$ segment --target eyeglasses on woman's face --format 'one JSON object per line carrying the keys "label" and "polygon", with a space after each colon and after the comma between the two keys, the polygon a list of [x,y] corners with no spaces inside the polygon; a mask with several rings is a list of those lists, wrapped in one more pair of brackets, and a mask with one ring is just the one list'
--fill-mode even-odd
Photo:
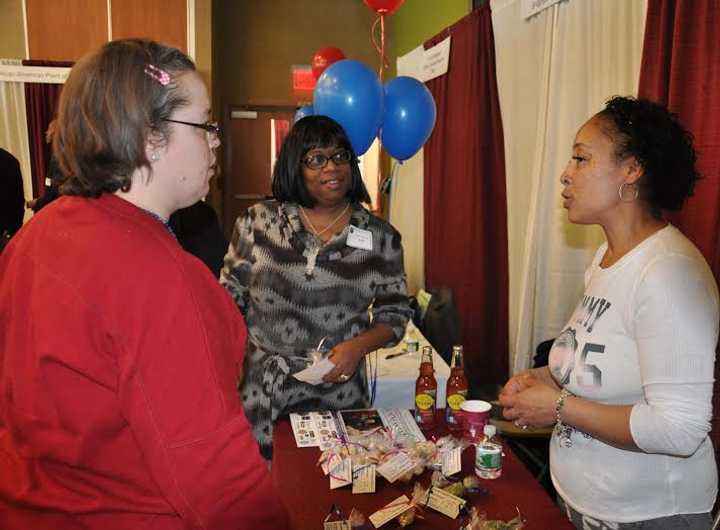
{"label": "eyeglasses on woman's face", "polygon": [[330,155],[326,155],[323,153],[314,153],[306,156],[301,162],[308,168],[314,170],[324,169],[327,165],[329,161],[333,162],[335,166],[348,165],[352,158],[352,154],[347,150],[341,149]]}
{"label": "eyeglasses on woman's face", "polygon": [[219,138],[221,135],[221,130],[217,122],[196,123],[178,120],[170,119],[163,120],[163,121],[181,124],[203,129],[210,135],[213,135]]}

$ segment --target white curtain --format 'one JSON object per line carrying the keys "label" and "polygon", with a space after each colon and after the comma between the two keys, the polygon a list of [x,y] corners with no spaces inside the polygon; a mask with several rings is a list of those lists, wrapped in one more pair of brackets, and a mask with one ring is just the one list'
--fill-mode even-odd
{"label": "white curtain", "polygon": [[635,95],[637,91],[645,20],[646,0],[571,0],[557,4],[526,20],[521,17],[521,0],[491,0],[499,93],[505,139],[507,198],[508,202],[510,367],[514,373],[530,366],[537,343],[558,335],[582,293],[584,271],[603,237],[600,228],[570,225],[561,204],[559,176],[570,156],[573,139],[577,129],[613,95]]}
{"label": "white curtain", "polygon": [[[17,82],[8,82],[0,81],[0,147],[9,152],[19,160],[23,178],[24,193],[26,201],[32,199],[32,180],[25,105],[24,84]],[[32,212],[28,209],[25,214],[25,221],[29,218]]]}

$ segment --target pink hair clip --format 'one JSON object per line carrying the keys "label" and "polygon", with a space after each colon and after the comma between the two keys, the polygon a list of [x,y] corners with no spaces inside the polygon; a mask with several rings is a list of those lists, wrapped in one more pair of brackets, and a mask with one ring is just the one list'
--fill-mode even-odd
{"label": "pink hair clip", "polygon": [[171,81],[171,77],[169,73],[159,68],[152,64],[148,63],[145,68],[144,71],[147,75],[154,79],[163,86],[167,86]]}

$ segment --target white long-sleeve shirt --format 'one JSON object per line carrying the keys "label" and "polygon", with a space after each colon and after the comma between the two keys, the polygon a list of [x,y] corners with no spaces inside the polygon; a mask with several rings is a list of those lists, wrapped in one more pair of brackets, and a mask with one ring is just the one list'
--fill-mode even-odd
{"label": "white long-sleeve shirt", "polygon": [[620,449],[573,429],[569,431],[570,447],[562,435],[554,434],[550,445],[551,471],[554,485],[567,504],[584,514],[607,521],[630,522],[666,516],[711,511],[717,491],[717,475],[713,449],[709,437],[715,352],[718,335],[718,290],[711,271],[697,248],[673,226],[667,226],[644,241],[609,268],[599,267],[607,245],[600,248],[586,274],[584,295],[563,332],[556,340],[550,354],[549,369],[558,382],[579,397],[606,404],[631,405],[630,430],[640,452]]}

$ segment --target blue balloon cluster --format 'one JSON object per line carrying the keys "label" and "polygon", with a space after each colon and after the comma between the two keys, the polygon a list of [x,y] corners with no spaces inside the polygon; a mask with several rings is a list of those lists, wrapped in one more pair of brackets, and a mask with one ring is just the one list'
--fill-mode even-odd
{"label": "blue balloon cluster", "polygon": [[375,73],[362,63],[354,60],[341,60],[328,67],[319,78],[314,92],[313,105],[304,106],[296,112],[295,121],[307,115],[316,114],[331,117],[344,128],[357,155],[365,153],[379,133],[384,148],[389,154],[400,161],[406,160],[415,154],[428,138],[434,126],[436,114],[435,102],[424,84],[411,77],[399,77],[388,82],[384,88]]}

